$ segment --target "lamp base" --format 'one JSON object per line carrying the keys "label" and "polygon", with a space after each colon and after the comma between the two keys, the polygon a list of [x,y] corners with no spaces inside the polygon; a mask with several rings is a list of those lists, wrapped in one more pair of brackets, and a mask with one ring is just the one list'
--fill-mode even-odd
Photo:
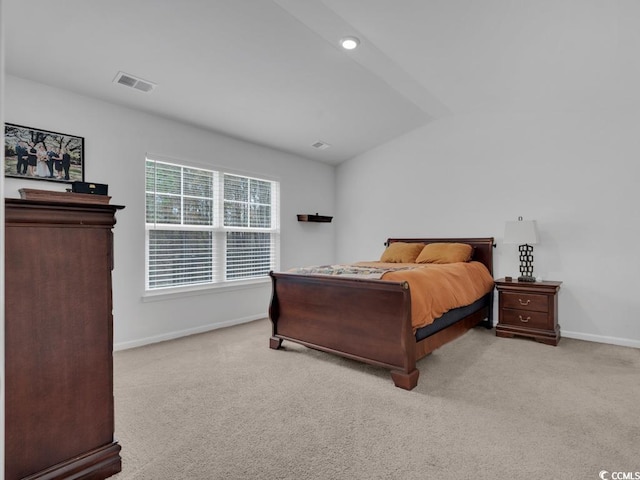
{"label": "lamp base", "polygon": [[519,245],[520,258],[520,276],[517,281],[524,282],[535,282],[535,277],[533,277],[533,247],[527,244]]}
{"label": "lamp base", "polygon": [[517,278],[519,282],[536,282],[536,278],[531,276],[521,276]]}

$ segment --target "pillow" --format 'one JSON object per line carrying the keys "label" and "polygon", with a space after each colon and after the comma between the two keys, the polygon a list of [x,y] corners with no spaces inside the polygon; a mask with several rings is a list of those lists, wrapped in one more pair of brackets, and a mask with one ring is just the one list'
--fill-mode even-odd
{"label": "pillow", "polygon": [[467,262],[472,259],[473,247],[470,245],[462,243],[433,243],[425,246],[416,259],[414,263],[429,263],[442,264],[460,262]]}
{"label": "pillow", "polygon": [[380,259],[381,262],[394,263],[414,263],[417,257],[423,249],[425,245],[421,243],[393,242],[384,251]]}

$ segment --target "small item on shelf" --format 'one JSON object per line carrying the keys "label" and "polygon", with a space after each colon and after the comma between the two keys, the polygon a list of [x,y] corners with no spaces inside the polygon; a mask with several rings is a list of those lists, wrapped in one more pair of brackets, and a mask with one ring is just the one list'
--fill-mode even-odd
{"label": "small item on shelf", "polygon": [[332,221],[333,216],[324,216],[317,214],[298,214],[297,217],[298,221],[305,222],[319,222],[328,223]]}

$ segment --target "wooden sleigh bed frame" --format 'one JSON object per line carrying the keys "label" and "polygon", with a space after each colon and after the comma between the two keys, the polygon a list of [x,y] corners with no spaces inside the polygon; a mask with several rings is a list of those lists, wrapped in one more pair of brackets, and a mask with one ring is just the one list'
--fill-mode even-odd
{"label": "wooden sleigh bed frame", "polygon": [[[463,316],[450,325],[438,328],[439,318],[426,328],[431,329],[425,338],[417,340],[420,330],[414,334],[411,321],[411,293],[408,283],[387,281],[271,272],[273,290],[269,311],[272,328],[270,348],[279,349],[284,339],[312,348],[370,364],[390,369],[393,382],[398,387],[411,391],[418,383],[419,371],[416,367],[416,362],[441,346],[453,340],[479,324],[492,329],[493,290],[485,296],[481,306],[469,313],[468,307]],[[425,243],[452,242],[467,243],[474,247],[473,260],[483,263],[492,275],[494,238],[473,238],[403,239],[388,239],[386,245],[397,241]]]}

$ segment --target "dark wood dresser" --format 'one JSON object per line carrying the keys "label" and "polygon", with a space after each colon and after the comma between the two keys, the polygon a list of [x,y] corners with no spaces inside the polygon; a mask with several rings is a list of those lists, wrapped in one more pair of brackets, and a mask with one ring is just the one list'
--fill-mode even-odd
{"label": "dark wood dresser", "polygon": [[5,416],[5,480],[30,479],[104,479],[121,470],[120,447],[114,439],[112,290],[111,275],[113,264],[113,229],[116,211],[122,206],[102,204],[6,199],[5,302],[6,401]]}
{"label": "dark wood dresser", "polygon": [[539,342],[556,346],[560,339],[560,327],[558,323],[558,292],[562,283],[558,281],[526,282],[520,282],[516,280],[508,281],[503,278],[495,281],[495,286],[499,293],[499,322],[496,327],[496,336],[505,337],[523,336],[532,338]]}

